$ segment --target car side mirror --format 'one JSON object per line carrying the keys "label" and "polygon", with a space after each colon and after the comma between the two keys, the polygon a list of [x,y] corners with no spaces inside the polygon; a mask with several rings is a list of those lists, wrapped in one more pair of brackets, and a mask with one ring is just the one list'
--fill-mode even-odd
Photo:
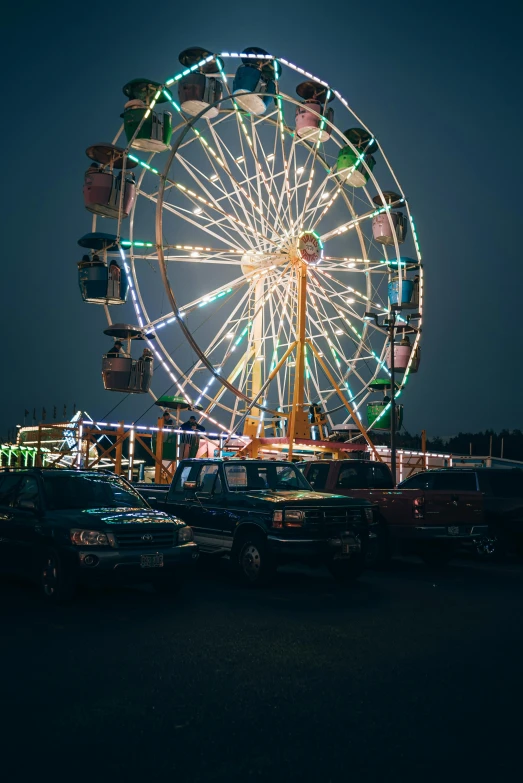
{"label": "car side mirror", "polygon": [[187,491],[195,491],[196,489],[196,481],[185,481],[183,485],[183,489]]}

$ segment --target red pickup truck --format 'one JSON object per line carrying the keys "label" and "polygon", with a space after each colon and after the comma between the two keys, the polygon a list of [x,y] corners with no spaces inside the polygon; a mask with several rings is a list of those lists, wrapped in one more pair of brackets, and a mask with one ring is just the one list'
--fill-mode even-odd
{"label": "red pickup truck", "polygon": [[339,494],[371,501],[375,508],[380,526],[377,560],[383,563],[396,554],[417,554],[430,565],[445,563],[459,547],[465,545],[476,546],[487,537],[488,527],[484,518],[482,492],[468,489],[460,471],[431,471],[431,489],[424,488],[422,481],[417,488],[395,488],[390,469],[385,464],[366,460],[343,460],[322,460],[309,462],[303,468],[304,475],[315,490]]}

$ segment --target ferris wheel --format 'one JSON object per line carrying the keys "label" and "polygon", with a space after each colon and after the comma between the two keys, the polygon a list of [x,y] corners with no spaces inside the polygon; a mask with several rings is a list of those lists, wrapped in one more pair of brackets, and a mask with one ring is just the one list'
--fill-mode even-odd
{"label": "ferris wheel", "polygon": [[[419,365],[423,298],[423,269],[417,234],[406,197],[376,137],[349,106],[340,92],[304,69],[255,47],[216,54],[195,46],[180,53],[181,68],[162,83],[139,77],[124,86],[123,122],[112,143],[95,144],[86,151],[91,161],[84,183],[85,206],[93,215],[91,230],[78,243],[89,251],[78,265],[83,300],[104,305],[110,325],[105,333],[119,338],[119,346],[104,357],[105,388],[135,393],[152,392],[153,369],[156,398],[170,387],[220,429],[254,438],[270,432],[309,439],[311,413],[319,410],[329,426],[352,424],[366,436],[369,429],[390,427],[390,395],[393,388],[397,399]],[[141,358],[131,357],[132,340],[144,339],[148,347]]]}

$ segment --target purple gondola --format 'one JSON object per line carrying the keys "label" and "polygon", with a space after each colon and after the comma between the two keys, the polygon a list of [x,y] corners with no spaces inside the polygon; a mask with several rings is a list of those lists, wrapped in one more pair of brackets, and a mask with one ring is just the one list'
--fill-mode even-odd
{"label": "purple gondola", "polygon": [[333,123],[334,115],[333,107],[327,107],[327,103],[333,100],[334,96],[329,89],[313,81],[308,81],[300,84],[296,89],[297,94],[305,100],[296,109],[296,134],[299,138],[313,142],[326,142],[331,134],[331,128],[329,123]]}
{"label": "purple gondola", "polygon": [[388,208],[375,216],[372,221],[372,226],[373,236],[376,241],[385,245],[394,245],[396,240],[398,244],[402,244],[406,238],[408,230],[408,222],[404,213],[394,210],[395,207],[402,207],[406,204],[404,198],[392,191],[385,191],[382,198],[380,194],[373,198],[374,203],[379,207],[387,206]]}
{"label": "purple gondola", "polygon": [[[400,342],[394,344],[394,372],[404,372],[407,368],[411,356],[412,348],[408,337],[406,335]],[[389,347],[386,354],[386,362],[389,369],[391,369],[391,352]]]}
{"label": "purple gondola", "polygon": [[[111,218],[127,218],[134,204],[136,187],[133,173],[126,170],[136,167],[136,163],[127,158],[124,150],[111,144],[97,144],[88,148],[86,153],[93,162],[85,173],[83,190],[84,204],[87,210],[102,217]],[[124,176],[122,169],[125,165],[126,171]]]}

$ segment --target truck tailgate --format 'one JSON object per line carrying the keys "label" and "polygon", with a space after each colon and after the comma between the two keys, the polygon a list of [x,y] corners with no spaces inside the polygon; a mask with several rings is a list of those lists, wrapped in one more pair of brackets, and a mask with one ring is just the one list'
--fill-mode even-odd
{"label": "truck tailgate", "polygon": [[[390,525],[444,525],[448,526],[481,524],[484,518],[483,511],[483,497],[480,491],[460,492],[452,492],[436,490],[408,489],[385,490],[375,489],[351,489],[342,493],[355,498],[367,499],[374,505],[378,507],[384,520]],[[415,515],[415,500],[418,504],[419,515]]]}

